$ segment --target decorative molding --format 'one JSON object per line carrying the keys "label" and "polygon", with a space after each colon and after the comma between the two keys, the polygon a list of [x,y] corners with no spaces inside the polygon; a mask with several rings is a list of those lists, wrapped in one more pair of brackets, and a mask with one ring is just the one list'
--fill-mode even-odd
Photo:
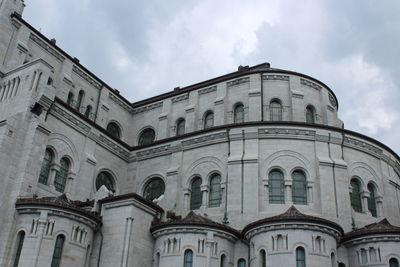
{"label": "decorative molding", "polygon": [[286,138],[291,138],[295,136],[297,136],[308,137],[305,139],[308,139],[315,140],[316,132],[317,131],[309,130],[298,129],[284,128],[269,128],[267,129],[260,129],[258,130],[259,136],[260,139],[265,138],[269,138],[279,136],[283,138],[288,137]]}
{"label": "decorative molding", "polygon": [[129,151],[126,150],[119,145],[102,135],[100,135],[97,140],[97,143],[108,149],[111,152],[115,154],[126,161],[128,161],[130,155]]}
{"label": "decorative molding", "polygon": [[217,90],[217,86],[214,86],[210,87],[198,90],[198,94],[201,95],[213,92]]}
{"label": "decorative molding", "polygon": [[31,33],[30,37],[29,38],[38,45],[46,51],[48,52],[60,61],[63,62],[65,59],[65,57],[63,56],[54,49],[44,41],[37,36]]}
{"label": "decorative molding", "polygon": [[335,108],[330,105],[327,105],[327,109],[332,112],[336,111],[335,110]]}
{"label": "decorative molding", "polygon": [[23,43],[19,41],[18,40],[17,49],[19,50],[23,53],[27,53],[28,51],[28,50],[27,46]]}
{"label": "decorative molding", "polygon": [[72,70],[79,76],[85,80],[90,84],[94,86],[96,88],[101,90],[102,84],[98,82],[89,75],[76,66],[74,64]]}
{"label": "decorative molding", "polygon": [[149,111],[163,106],[163,101],[158,102],[154,103],[144,106],[133,109],[133,114],[137,114]]}
{"label": "decorative molding", "polygon": [[344,138],[344,144],[347,146],[355,148],[374,155],[380,158],[383,153],[383,151],[375,146],[369,144],[363,141],[353,138],[346,136]]}
{"label": "decorative molding", "polygon": [[191,148],[205,145],[209,145],[210,143],[214,143],[224,141],[226,140],[227,136],[226,132],[219,132],[221,133],[212,134],[199,137],[183,141],[182,142],[183,150]]}
{"label": "decorative molding", "polygon": [[170,151],[171,145],[169,144],[167,145],[161,146],[153,148],[140,151],[139,151],[136,153],[137,157],[138,160],[142,160],[150,158],[164,155],[169,154],[171,153],[171,149]]}
{"label": "decorative molding", "polygon": [[118,97],[112,93],[110,91],[109,96],[109,98],[124,109],[130,113],[133,113],[133,109],[130,105],[123,101]]}
{"label": "decorative molding", "polygon": [[276,80],[289,81],[289,76],[285,75],[263,75],[262,78],[264,80]]}
{"label": "decorative molding", "polygon": [[227,85],[227,87],[229,87],[237,85],[244,83],[248,83],[250,81],[250,77],[244,77],[242,78],[236,79],[232,81],[230,81],[226,83]]}
{"label": "decorative molding", "polygon": [[172,98],[172,100],[171,98],[172,103],[176,103],[181,101],[186,100],[189,98],[189,93],[185,93],[187,94],[182,94]]}
{"label": "decorative molding", "polygon": [[214,100],[214,105],[219,105],[224,103],[224,97],[219,97]]}
{"label": "decorative molding", "polygon": [[335,99],[332,94],[328,93],[329,99],[329,100],[331,104],[334,108],[337,108],[337,103]]}
{"label": "decorative molding", "polygon": [[78,119],[74,116],[67,112],[62,108],[57,105],[54,105],[50,113],[56,117],[60,118],[60,119],[73,128],[82,133],[86,135],[90,132],[90,127],[85,124]]}
{"label": "decorative molding", "polygon": [[322,88],[321,86],[315,83],[304,79],[300,79],[301,83],[302,84],[308,86],[317,90],[321,90]]}

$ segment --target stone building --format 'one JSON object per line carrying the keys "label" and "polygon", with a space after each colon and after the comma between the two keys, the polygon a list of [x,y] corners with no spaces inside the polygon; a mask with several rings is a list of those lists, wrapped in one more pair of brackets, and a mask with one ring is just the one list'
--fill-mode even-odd
{"label": "stone building", "polygon": [[400,266],[400,157],[385,145],[369,137],[345,129],[337,115],[338,103],[334,92],[321,81],[301,73],[273,68],[267,63],[251,67],[241,65],[237,71],[134,103],[130,102],[61,49],[54,40],[49,40],[22,18],[23,0],[2,0],[0,4],[0,205],[0,266],[59,267],[132,266],[136,267],[167,266],[201,267],[330,266]]}

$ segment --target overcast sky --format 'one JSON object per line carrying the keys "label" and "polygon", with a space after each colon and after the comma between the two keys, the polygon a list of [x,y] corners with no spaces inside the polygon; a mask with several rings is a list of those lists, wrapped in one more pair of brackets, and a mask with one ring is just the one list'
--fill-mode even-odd
{"label": "overcast sky", "polygon": [[133,102],[169,91],[178,86],[182,87],[231,72],[236,70],[238,65],[253,65],[269,61],[272,67],[300,72],[321,80],[334,91],[339,101],[339,115],[347,128],[370,136],[386,144],[399,154],[400,150],[400,0],[303,0],[299,1],[279,0],[242,1],[230,0],[154,0],[148,1],[126,0],[25,0],[26,6],[23,16],[27,21],[49,38],[57,38],[57,44],[112,87],[116,88],[128,99]]}

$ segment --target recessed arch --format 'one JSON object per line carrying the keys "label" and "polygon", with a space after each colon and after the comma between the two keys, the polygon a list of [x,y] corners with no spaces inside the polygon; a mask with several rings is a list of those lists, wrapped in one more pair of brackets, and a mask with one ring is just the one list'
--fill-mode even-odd
{"label": "recessed arch", "polygon": [[203,118],[203,129],[206,129],[214,126],[214,112],[212,110],[208,110],[204,113]]}
{"label": "recessed arch", "polygon": [[185,124],[186,122],[184,118],[183,117],[179,117],[181,118],[177,119],[175,126],[176,124],[176,136],[179,136],[185,134]]}
{"label": "recessed arch", "polygon": [[122,134],[122,128],[120,124],[116,121],[114,120],[112,120],[108,122],[106,129],[109,134],[114,137],[118,139],[120,139]]}
{"label": "recessed arch", "polygon": [[209,207],[218,207],[221,205],[222,199],[222,191],[221,184],[222,178],[219,172],[214,172],[210,175],[209,180],[209,201],[208,203]]}
{"label": "recessed arch", "polygon": [[309,123],[315,123],[316,119],[316,110],[314,106],[310,104],[308,106],[307,104],[306,111],[306,122]]}
{"label": "recessed arch", "polygon": [[109,191],[116,192],[116,182],[115,175],[113,175],[113,173],[106,169],[102,169],[96,176],[95,181],[95,189],[97,192],[100,188],[100,187],[104,185]]}
{"label": "recessed arch", "polygon": [[147,199],[148,200],[152,201],[157,198],[158,198],[165,193],[165,183],[163,179],[160,177],[157,176],[149,178],[143,188],[143,197]]}
{"label": "recessed arch", "polygon": [[350,187],[351,189],[350,194],[351,206],[355,212],[361,212],[363,211],[362,206],[361,194],[362,192],[362,184],[359,178],[357,177],[353,177],[350,182]]}
{"label": "recessed arch", "polygon": [[237,123],[243,123],[244,121],[244,106],[242,102],[237,102],[233,107],[233,111],[234,121],[232,122]]}
{"label": "recessed arch", "polygon": [[156,136],[155,130],[151,127],[146,127],[140,132],[138,140],[138,145],[141,146],[148,145],[154,143]]}
{"label": "recessed arch", "polygon": [[194,176],[191,182],[190,191],[190,210],[195,210],[200,208],[202,204],[202,190],[201,192],[202,178],[199,176]]}
{"label": "recessed arch", "polygon": [[278,98],[272,98],[269,104],[270,118],[271,121],[282,121],[283,117],[283,108],[282,101]]}

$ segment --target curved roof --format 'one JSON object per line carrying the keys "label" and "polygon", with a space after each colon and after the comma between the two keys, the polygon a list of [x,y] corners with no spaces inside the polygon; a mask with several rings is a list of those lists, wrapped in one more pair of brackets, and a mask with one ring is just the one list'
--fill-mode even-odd
{"label": "curved roof", "polygon": [[342,242],[344,242],[361,237],[371,236],[384,235],[400,235],[400,227],[395,226],[390,224],[388,220],[385,218],[381,220],[381,221],[367,225],[359,229],[354,230],[348,233],[346,233],[342,239]]}
{"label": "curved roof", "polygon": [[254,222],[249,224],[243,229],[242,233],[244,235],[251,230],[259,226],[264,225],[280,223],[291,223],[289,222],[295,223],[299,222],[319,224],[320,225],[327,226],[331,228],[335,229],[342,234],[344,233],[342,227],[338,224],[323,218],[308,215],[304,214],[299,211],[292,205],[287,211],[279,215],[265,218]]}

